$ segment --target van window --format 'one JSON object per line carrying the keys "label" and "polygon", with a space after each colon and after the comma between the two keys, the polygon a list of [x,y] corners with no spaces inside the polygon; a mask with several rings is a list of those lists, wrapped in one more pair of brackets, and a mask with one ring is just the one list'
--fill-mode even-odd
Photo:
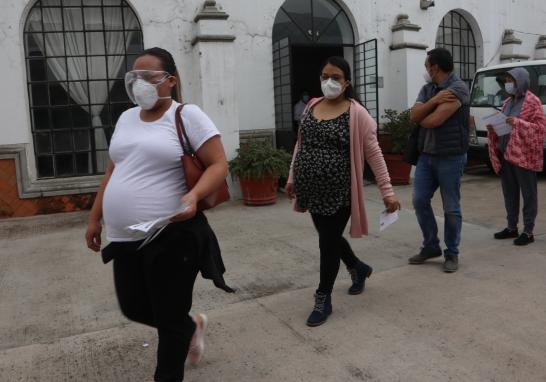
{"label": "van window", "polygon": [[[504,74],[512,68],[506,68],[480,72],[477,73],[473,83],[471,99],[471,107],[500,107],[508,95],[504,90],[503,81]],[[523,66],[530,74],[530,90],[541,99],[542,103],[546,105],[546,65]]]}

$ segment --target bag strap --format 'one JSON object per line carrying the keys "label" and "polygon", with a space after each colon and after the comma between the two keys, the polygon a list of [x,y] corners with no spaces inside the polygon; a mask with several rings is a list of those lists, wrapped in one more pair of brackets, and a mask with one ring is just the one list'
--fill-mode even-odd
{"label": "bag strap", "polygon": [[195,152],[191,146],[191,145],[186,132],[184,126],[181,114],[183,109],[186,104],[182,104],[177,107],[175,114],[175,122],[176,128],[180,143],[183,149],[184,153],[191,156],[195,156]]}

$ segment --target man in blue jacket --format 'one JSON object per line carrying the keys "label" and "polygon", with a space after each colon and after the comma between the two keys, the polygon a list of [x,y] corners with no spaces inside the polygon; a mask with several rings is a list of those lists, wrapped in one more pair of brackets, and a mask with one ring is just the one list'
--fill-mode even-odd
{"label": "man in blue jacket", "polygon": [[[425,79],[427,83],[421,90],[416,102],[411,111],[410,117],[413,122],[419,125],[419,133],[418,146],[420,155],[416,167],[414,182],[413,204],[423,236],[423,242],[420,253],[408,259],[410,264],[423,264],[426,260],[444,255],[445,259],[443,267],[444,271],[450,273],[458,269],[459,246],[461,237],[462,219],[460,204],[460,189],[469,141],[468,127],[470,95],[467,85],[454,73],[453,59],[450,52],[443,48],[437,48],[427,52],[425,63]],[[442,253],[438,236],[438,228],[431,204],[431,200],[438,187],[441,193],[445,220],[444,227],[444,241],[447,249]]]}

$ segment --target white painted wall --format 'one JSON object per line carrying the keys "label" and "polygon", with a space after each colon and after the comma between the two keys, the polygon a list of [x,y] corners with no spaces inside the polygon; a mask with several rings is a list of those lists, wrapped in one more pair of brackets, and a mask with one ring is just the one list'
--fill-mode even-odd
{"label": "white painted wall", "polygon": [[[478,44],[484,44],[478,57],[479,62],[494,64],[499,63],[500,43],[504,29],[546,35],[546,2],[534,0],[484,0],[479,2],[472,0],[451,0],[437,1],[435,6],[425,11],[420,9],[418,0],[391,0],[388,6],[377,0],[345,0],[340,2],[354,24],[357,40],[361,42],[374,38],[378,39],[379,59],[379,75],[384,77],[384,88],[379,90],[381,115],[385,108],[401,108],[411,106],[422,84],[423,67],[404,67],[406,55],[390,51],[392,36],[391,28],[400,13],[408,14],[411,22],[423,28],[415,34],[415,42],[434,46],[437,28],[444,15],[450,10],[457,9],[471,16],[467,20],[473,24]],[[233,77],[238,108],[238,130],[274,129],[274,115],[271,35],[274,19],[284,0],[219,0],[218,2],[230,16],[228,23],[231,33],[237,37],[234,43],[235,60]],[[164,0],[152,2],[148,0],[131,0],[132,4],[142,24],[145,47],[160,46],[172,52],[177,62],[181,76],[185,101],[203,105],[201,84],[211,85],[200,77],[208,75],[200,70],[198,49],[190,45],[196,29],[193,19],[203,4],[203,0]],[[30,0],[1,0],[0,6],[0,69],[3,73],[0,100],[0,145],[31,143],[30,126],[22,33]],[[515,32],[522,41],[521,53],[533,57],[538,36]],[[401,90],[396,79],[405,74],[416,78],[407,82],[406,88]],[[29,150],[29,167],[33,167],[33,153]],[[409,55],[421,54],[424,63],[425,51],[409,53]],[[227,154],[232,156],[235,148],[231,146]],[[221,130],[223,121],[215,121]]]}

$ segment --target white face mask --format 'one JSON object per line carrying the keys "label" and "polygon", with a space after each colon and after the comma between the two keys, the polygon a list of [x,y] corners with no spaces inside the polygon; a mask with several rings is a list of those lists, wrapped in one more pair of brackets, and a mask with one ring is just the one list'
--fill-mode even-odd
{"label": "white face mask", "polygon": [[321,88],[325,98],[330,99],[335,99],[339,97],[343,92],[345,90],[343,85],[336,81],[330,78],[327,80],[321,81]]}
{"label": "white face mask", "polygon": [[156,84],[152,84],[144,80],[140,79],[136,80],[133,85],[132,90],[134,97],[134,102],[140,106],[144,110],[150,110],[155,106],[159,99],[170,99],[170,96],[166,97],[159,97],[157,90],[157,86],[164,82],[166,78]]}
{"label": "white face mask", "polygon": [[505,90],[508,94],[513,95],[515,95],[516,90],[515,88],[515,84],[512,82],[509,82],[505,83]]}
{"label": "white face mask", "polygon": [[423,77],[424,79],[427,83],[431,83],[432,82],[432,78],[428,71],[426,71],[423,73]]}

